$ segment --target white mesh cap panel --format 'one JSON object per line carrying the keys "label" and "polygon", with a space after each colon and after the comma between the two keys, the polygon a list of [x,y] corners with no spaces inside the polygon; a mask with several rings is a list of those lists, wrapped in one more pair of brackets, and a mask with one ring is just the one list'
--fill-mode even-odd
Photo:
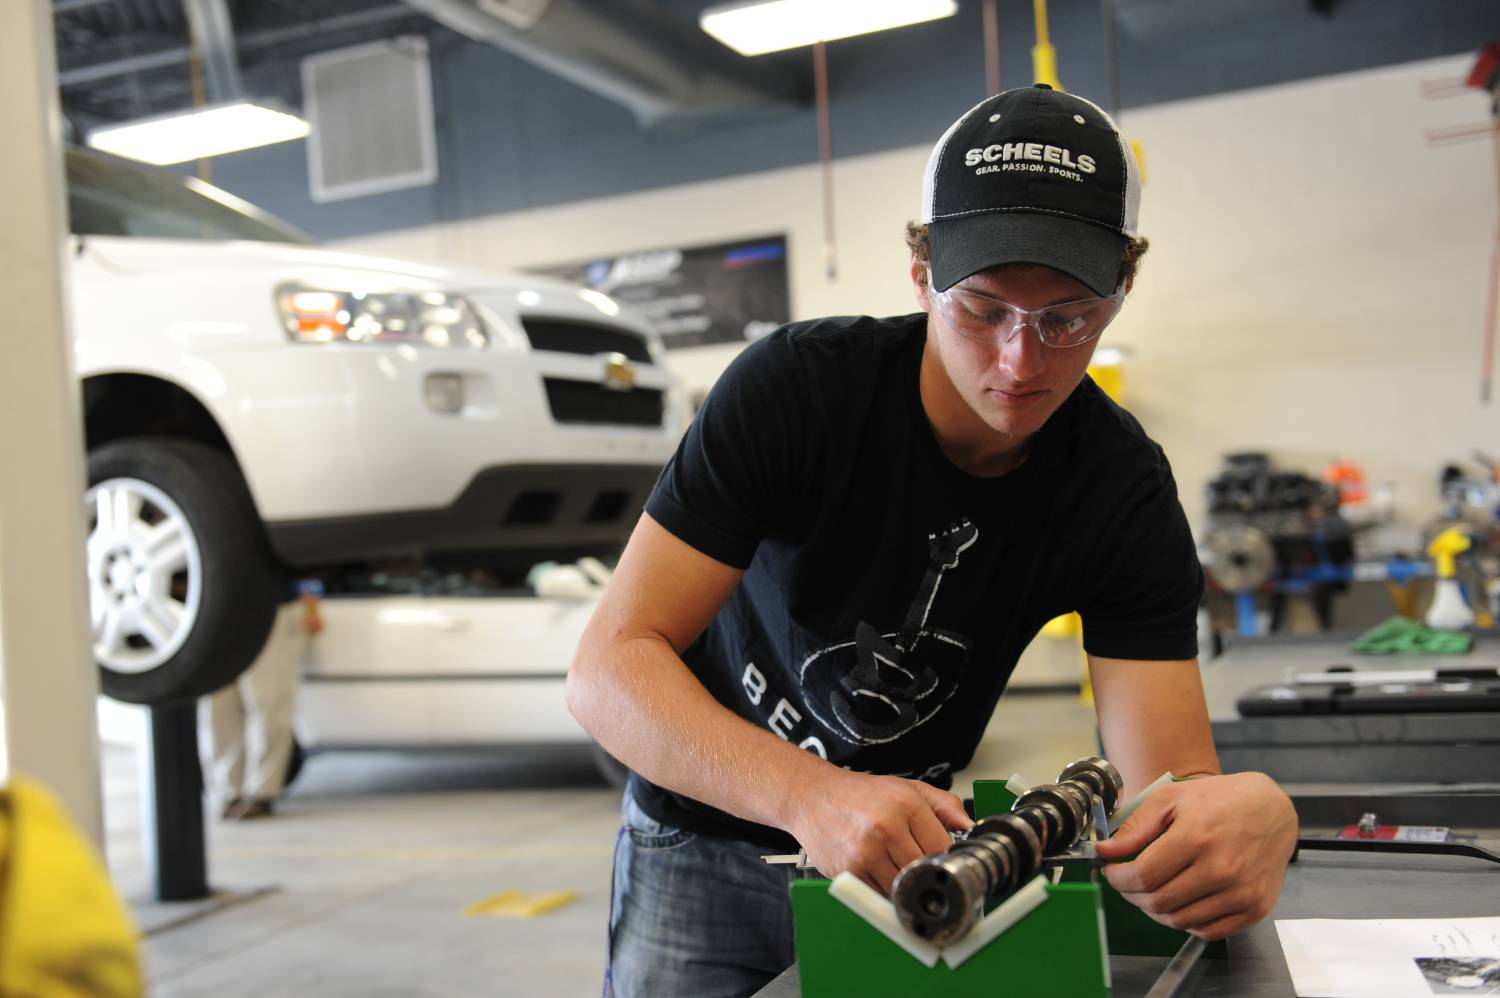
{"label": "white mesh cap panel", "polygon": [[1109,114],[1091,101],[1076,95],[1071,95],[1094,109],[1106,121],[1119,137],[1120,151],[1125,167],[1126,184],[1122,208],[1123,230],[1125,234],[1133,238],[1137,235],[1141,190],[1139,167],[1133,151],[1125,140],[1117,124]]}

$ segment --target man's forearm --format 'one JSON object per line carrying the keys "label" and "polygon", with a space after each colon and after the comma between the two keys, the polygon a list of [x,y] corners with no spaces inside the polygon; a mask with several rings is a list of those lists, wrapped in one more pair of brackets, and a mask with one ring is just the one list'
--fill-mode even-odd
{"label": "man's forearm", "polygon": [[613,756],[652,782],[753,822],[788,829],[811,787],[835,770],[829,763],[744,720],[714,700],[664,638],[643,636],[604,643],[583,642],[568,678],[567,703],[581,724]]}

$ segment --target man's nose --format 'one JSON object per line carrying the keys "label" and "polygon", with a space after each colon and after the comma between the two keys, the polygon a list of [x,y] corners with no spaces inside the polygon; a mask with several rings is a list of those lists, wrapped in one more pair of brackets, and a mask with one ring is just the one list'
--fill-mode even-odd
{"label": "man's nose", "polygon": [[1047,366],[1046,347],[1042,344],[1039,331],[1031,321],[1015,322],[1008,331],[1003,332],[999,355],[999,366],[1018,382],[1025,382],[1033,380],[1041,375]]}

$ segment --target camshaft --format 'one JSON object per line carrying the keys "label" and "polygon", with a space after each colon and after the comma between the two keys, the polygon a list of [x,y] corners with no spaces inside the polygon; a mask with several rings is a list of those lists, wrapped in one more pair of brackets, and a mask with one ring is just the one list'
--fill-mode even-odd
{"label": "camshaft", "polygon": [[922,939],[941,947],[962,938],[981,916],[987,900],[1001,901],[1036,877],[1045,857],[1065,852],[1085,836],[1094,797],[1099,798],[1107,815],[1116,813],[1124,784],[1116,768],[1103,758],[1086,756],[1063,768],[1055,783],[1038,785],[1019,798],[1010,812],[984,817],[946,851],[908,863],[895,880],[891,897],[902,924]]}

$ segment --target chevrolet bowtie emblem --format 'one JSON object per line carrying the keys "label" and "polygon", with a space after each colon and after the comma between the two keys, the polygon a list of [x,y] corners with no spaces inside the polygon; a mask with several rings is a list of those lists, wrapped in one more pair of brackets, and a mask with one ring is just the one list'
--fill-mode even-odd
{"label": "chevrolet bowtie emblem", "polygon": [[634,387],[637,379],[636,366],[623,354],[615,352],[604,356],[605,362],[603,380],[604,387],[618,391],[629,391]]}

